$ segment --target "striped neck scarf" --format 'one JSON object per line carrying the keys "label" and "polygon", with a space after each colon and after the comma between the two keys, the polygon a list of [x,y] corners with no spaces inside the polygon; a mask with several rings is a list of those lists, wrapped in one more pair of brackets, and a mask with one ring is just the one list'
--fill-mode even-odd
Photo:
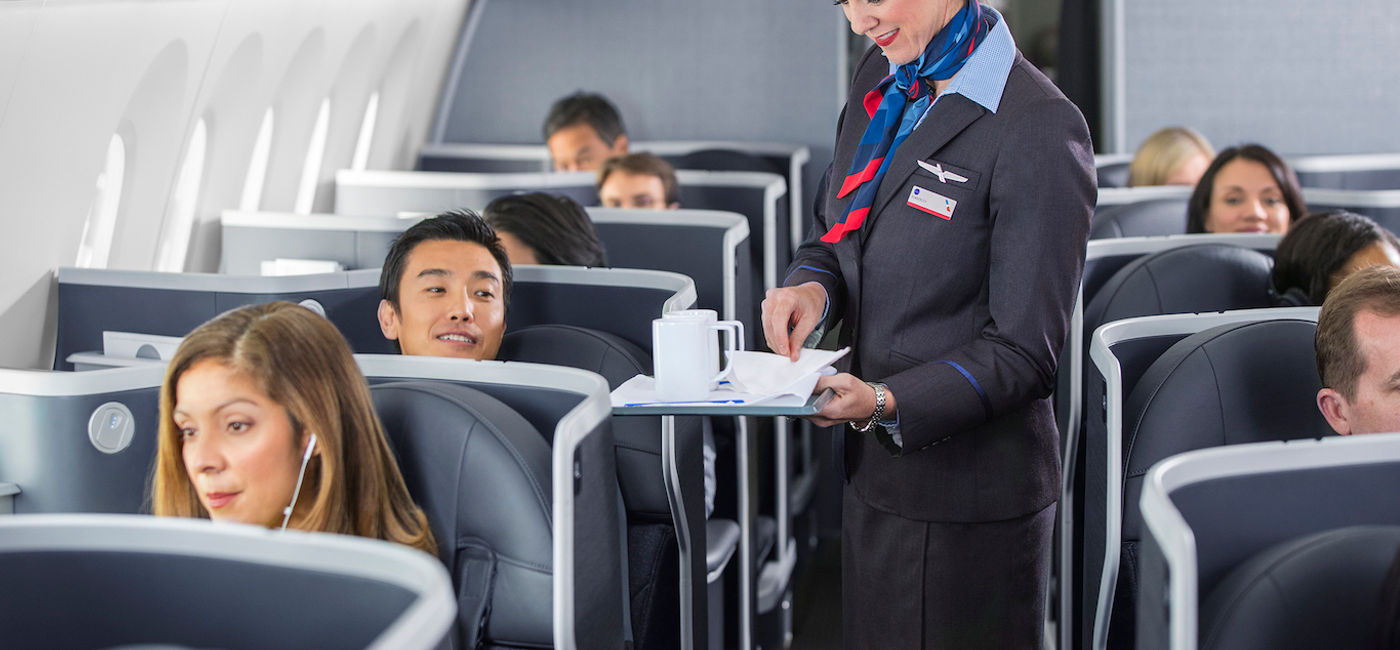
{"label": "striped neck scarf", "polygon": [[847,233],[861,228],[872,206],[876,192],[897,148],[902,144],[931,103],[933,96],[933,82],[950,79],[957,73],[991,28],[983,17],[977,0],[969,1],[932,40],[917,60],[899,66],[864,97],[863,105],[871,120],[861,139],[850,169],[837,194],[837,199],[855,193],[844,214],[820,240],[829,243],[839,242]]}

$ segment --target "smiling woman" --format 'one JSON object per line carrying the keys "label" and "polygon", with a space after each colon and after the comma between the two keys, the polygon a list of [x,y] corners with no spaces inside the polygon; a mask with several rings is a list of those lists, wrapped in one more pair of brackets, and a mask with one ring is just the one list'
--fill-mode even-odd
{"label": "smiling woman", "polygon": [[344,339],[327,320],[302,307],[285,301],[233,309],[198,327],[185,338],[170,363],[162,389],[157,460],[152,492],[154,515],[196,517],[274,527],[285,523],[295,529],[357,535],[397,542],[434,554],[437,548],[423,512],[412,502],[373,409],[367,385]]}
{"label": "smiling woman", "polygon": [[849,368],[817,384],[837,394],[812,420],[820,426],[850,425],[836,440],[835,464],[847,482],[842,513],[843,622],[845,647],[1040,648],[1043,631],[1052,530],[1060,481],[1057,433],[1048,398],[1056,371],[1055,341],[1063,341],[1080,275],[1095,192],[1089,132],[1077,108],[1018,52],[1002,15],[971,0],[848,0],[840,3],[853,31],[875,42],[857,67],[836,137],[835,157],[817,201],[815,227],[789,267],[784,287],[770,290],[763,304],[764,331],[771,350],[794,357],[817,327],[843,322],[839,345],[852,345]]}

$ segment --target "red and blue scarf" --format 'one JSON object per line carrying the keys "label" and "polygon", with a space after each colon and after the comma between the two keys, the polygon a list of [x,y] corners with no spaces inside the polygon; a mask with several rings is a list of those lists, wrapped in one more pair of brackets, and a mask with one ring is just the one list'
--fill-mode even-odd
{"label": "red and blue scarf", "polygon": [[876,192],[896,150],[912,131],[933,99],[933,82],[950,79],[957,73],[991,28],[988,21],[984,20],[977,0],[970,0],[932,40],[917,60],[899,66],[864,97],[863,105],[871,120],[861,139],[849,172],[837,193],[837,199],[855,193],[844,214],[820,240],[829,243],[839,242],[847,233],[861,228],[872,206]]}

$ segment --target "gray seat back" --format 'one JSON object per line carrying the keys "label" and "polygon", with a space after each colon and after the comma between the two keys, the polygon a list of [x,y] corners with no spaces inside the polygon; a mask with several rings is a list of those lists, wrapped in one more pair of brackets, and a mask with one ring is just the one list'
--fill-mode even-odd
{"label": "gray seat back", "polygon": [[[1171,649],[1194,650],[1208,628],[1197,625],[1204,611],[1197,605],[1219,589],[1230,572],[1271,547],[1318,532],[1358,525],[1400,525],[1400,500],[1384,497],[1400,492],[1400,434],[1367,435],[1228,446],[1189,452],[1161,462],[1151,469],[1144,483],[1141,508],[1146,529],[1139,561],[1139,588],[1137,646],[1143,650]],[[1357,647],[1340,636],[1314,647]],[[1297,594],[1301,604],[1309,595]]]}
{"label": "gray seat back", "polygon": [[1183,198],[1160,198],[1105,207],[1096,211],[1091,222],[1090,239],[1098,239],[1128,237],[1177,235],[1186,233],[1187,200]]}
{"label": "gray seat back", "polygon": [[450,582],[440,563],[420,552],[396,544],[349,536],[293,531],[278,533],[252,526],[233,526],[186,519],[107,515],[33,515],[0,518],[0,575],[4,575],[4,589],[0,589],[0,648],[188,647],[193,648],[344,648],[386,647],[425,650],[447,646],[454,612]]}
{"label": "gray seat back", "polygon": [[1331,647],[1360,648],[1373,645],[1378,603],[1382,601],[1383,584],[1400,547],[1400,526],[1355,526],[1316,533],[1285,542],[1259,553],[1230,572],[1212,591],[1201,605],[1199,642],[1204,649],[1296,649]]}
{"label": "gray seat back", "polygon": [[[671,210],[632,210],[588,208],[598,234],[608,252],[609,262],[618,267],[667,271],[683,274],[695,281],[697,308],[714,309],[722,319],[737,319],[746,323],[747,348],[752,348],[755,325],[755,274],[761,272],[752,265],[748,243],[750,226],[743,216],[735,213],[693,209]],[[654,311],[649,316],[655,318],[661,314]]]}
{"label": "gray seat back", "polygon": [[1109,647],[1131,647],[1135,639],[1138,548],[1144,531],[1139,504],[1143,478],[1152,465],[1170,456],[1197,449],[1263,441],[1329,436],[1332,432],[1315,406],[1314,397],[1321,386],[1316,374],[1312,343],[1316,323],[1304,320],[1267,320],[1214,327],[1190,336],[1173,345],[1146,370],[1124,403],[1122,426],[1123,473],[1120,551],[1108,638]]}
{"label": "gray seat back", "polygon": [[495,645],[549,645],[553,638],[551,479],[551,452],[545,438],[519,414],[496,399],[467,386],[425,381],[378,384],[371,388],[376,410],[390,439],[410,493],[426,513],[439,543],[439,556],[447,566],[457,591],[460,647],[475,647],[482,642]]}
{"label": "gray seat back", "polygon": [[15,484],[20,491],[12,500],[15,514],[54,513],[107,513],[134,514],[148,510],[147,498],[156,449],[160,388],[165,370],[162,364],[155,366],[78,372],[0,370],[0,413],[6,414],[6,424],[0,428],[0,483]]}

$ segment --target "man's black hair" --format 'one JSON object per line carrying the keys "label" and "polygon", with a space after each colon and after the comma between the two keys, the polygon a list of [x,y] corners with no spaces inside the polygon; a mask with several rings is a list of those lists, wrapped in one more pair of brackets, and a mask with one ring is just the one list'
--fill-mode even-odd
{"label": "man's black hair", "polygon": [[604,248],[585,209],[571,198],[543,193],[529,193],[499,197],[488,204],[483,211],[485,219],[495,230],[512,235],[533,250],[539,264],[603,267],[607,264]]}
{"label": "man's black hair", "polygon": [[445,212],[418,222],[397,237],[391,246],[381,271],[380,284],[381,297],[392,305],[395,310],[399,310],[399,288],[409,255],[419,243],[442,240],[473,242],[481,245],[489,251],[500,267],[502,275],[501,279],[504,305],[508,308],[512,284],[512,269],[503,245],[494,231],[476,211],[464,208]]}
{"label": "man's black hair", "polygon": [[618,137],[626,133],[620,114],[614,105],[602,95],[580,91],[555,101],[549,110],[543,128],[543,134],[546,141],[559,130],[582,123],[590,125],[605,144],[611,148]]}

